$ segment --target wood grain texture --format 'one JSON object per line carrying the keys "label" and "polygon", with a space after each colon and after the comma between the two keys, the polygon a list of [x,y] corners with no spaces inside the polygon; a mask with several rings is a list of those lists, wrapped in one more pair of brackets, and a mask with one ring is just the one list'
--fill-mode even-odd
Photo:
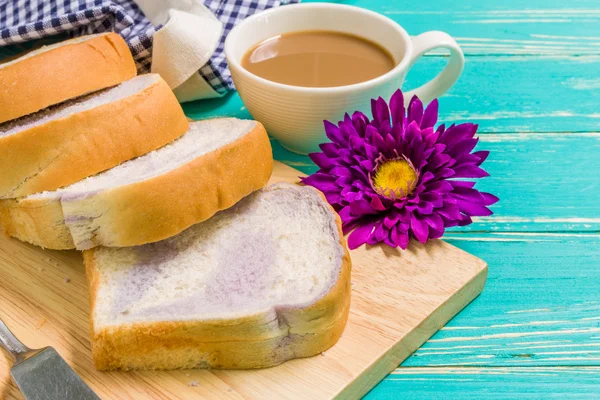
{"label": "wood grain texture", "polygon": [[393,373],[364,399],[371,400],[404,398],[417,399],[446,399],[451,398],[475,400],[504,399],[597,399],[600,382],[600,367],[551,367],[547,368],[501,367],[497,368],[489,367],[444,367],[442,368],[402,368]]}
{"label": "wood grain texture", "polygon": [[[76,252],[46,251],[3,236],[0,240],[0,305],[3,321],[30,347],[54,346],[103,399],[164,399],[185,398],[217,398],[226,396],[249,399],[274,398],[355,398],[364,394],[383,378],[480,293],[486,280],[487,266],[483,261],[444,242],[437,240],[426,245],[412,244],[406,252],[384,247],[363,247],[352,252],[352,305],[348,324],[339,343],[322,355],[307,359],[294,360],[273,368],[251,371],[213,371],[199,370],[156,372],[120,372],[102,373],[94,370],[90,352],[87,290],[81,256]],[[9,377],[10,360],[4,355],[0,360],[0,381],[2,398],[19,398],[19,393]],[[297,181],[299,172],[277,162],[272,181]]]}
{"label": "wood grain texture", "polygon": [[[487,288],[469,309],[469,313],[461,313],[403,364],[408,367],[435,366],[519,367],[558,366],[600,366],[600,275],[597,268],[600,262],[600,237],[596,234],[463,234],[465,235],[446,235],[449,242],[473,254],[485,257],[490,267]],[[577,254],[577,267],[570,265],[573,254]]]}

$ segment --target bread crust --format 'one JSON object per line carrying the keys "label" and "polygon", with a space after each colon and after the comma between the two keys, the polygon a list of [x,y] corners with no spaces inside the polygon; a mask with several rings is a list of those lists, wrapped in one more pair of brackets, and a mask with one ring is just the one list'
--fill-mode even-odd
{"label": "bread crust", "polygon": [[89,110],[47,122],[11,135],[0,137],[0,198],[15,198],[39,192],[53,190],[73,183],[167,144],[185,133],[188,128],[188,122],[181,107],[165,81],[157,75],[155,83],[133,95]]}
{"label": "bread crust", "polygon": [[[208,219],[217,212],[230,207],[250,193],[263,187],[268,181],[273,169],[272,151],[268,136],[263,126],[258,121],[252,130],[237,140],[203,156],[197,158],[175,170],[143,181],[102,191],[86,198],[62,200],[36,199],[0,200],[0,222],[7,234],[33,244],[52,249],[89,248],[100,245],[112,247],[124,247],[154,242],[173,236],[194,224]],[[76,216],[80,219],[89,218],[85,228],[68,227],[64,217]]]}
{"label": "bread crust", "polygon": [[0,123],[21,117],[73,98],[118,84],[135,76],[136,66],[130,51],[122,37],[115,33],[108,33],[95,36],[82,42],[75,39],[63,42],[60,46],[23,59],[15,63],[0,69]]}
{"label": "bread crust", "polygon": [[322,297],[307,307],[278,307],[268,312],[227,320],[138,323],[95,330],[94,316],[97,293],[101,278],[96,263],[93,249],[83,252],[91,305],[90,328],[93,358],[96,368],[100,370],[163,369],[207,368],[220,369],[249,369],[270,367],[292,359],[314,356],[332,347],[339,339],[346,325],[349,313],[351,292],[351,260],[342,231],[340,218],[335,214],[340,239],[339,243],[344,249],[339,276],[334,286]]}
{"label": "bread crust", "polygon": [[35,200],[21,201],[17,199],[5,199],[0,201],[0,227],[3,228],[5,234],[36,245],[46,248],[58,250],[64,250],[75,248],[70,232],[64,222],[64,218],[60,202],[53,200]]}

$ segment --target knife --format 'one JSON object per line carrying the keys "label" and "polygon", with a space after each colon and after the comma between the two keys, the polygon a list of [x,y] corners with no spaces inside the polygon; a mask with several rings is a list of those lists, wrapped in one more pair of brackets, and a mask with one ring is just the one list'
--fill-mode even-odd
{"label": "knife", "polygon": [[16,338],[4,323],[0,319],[0,345],[13,356],[15,362],[11,370],[11,375],[24,396],[26,400],[101,400],[98,396],[94,393],[52,347],[47,347],[40,349],[30,349]]}

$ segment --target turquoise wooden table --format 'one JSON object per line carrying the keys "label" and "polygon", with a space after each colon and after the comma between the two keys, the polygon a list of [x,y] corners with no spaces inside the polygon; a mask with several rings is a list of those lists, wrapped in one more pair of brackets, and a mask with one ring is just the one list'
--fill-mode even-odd
{"label": "turquoise wooden table", "polygon": [[[600,397],[600,174],[600,5],[597,0],[481,0],[431,0],[427,1],[377,0],[340,1],[380,12],[401,23],[412,35],[436,29],[448,32],[460,42],[467,59],[463,75],[451,91],[440,99],[440,120],[444,122],[474,121],[480,125],[480,147],[493,151],[485,166],[492,176],[479,183],[481,189],[497,194],[502,200],[493,207],[494,217],[480,218],[469,227],[449,231],[444,239],[489,262],[489,277],[484,293],[368,394],[367,399],[485,398]],[[222,115],[250,117],[236,94],[222,99],[185,104],[186,113],[193,118]],[[415,87],[437,73],[445,63],[444,53],[432,54],[420,61],[408,77],[404,88]],[[275,158],[310,174],[316,169],[307,157],[292,154],[274,143]]]}

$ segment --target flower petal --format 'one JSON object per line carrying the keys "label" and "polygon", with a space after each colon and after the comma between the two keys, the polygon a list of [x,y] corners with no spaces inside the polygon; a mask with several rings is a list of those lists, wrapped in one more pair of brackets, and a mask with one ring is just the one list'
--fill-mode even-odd
{"label": "flower petal", "polygon": [[326,154],[322,153],[310,153],[309,158],[318,166],[322,169],[327,170],[329,170],[337,165],[336,159],[332,159],[327,156]]}
{"label": "flower petal", "polygon": [[438,208],[443,206],[443,200],[441,195],[437,193],[433,192],[428,192],[420,195],[420,197],[422,201],[431,203],[433,207]]}
{"label": "flower petal", "polygon": [[[447,168],[443,168],[435,172],[438,178],[446,178],[455,177],[456,173],[453,169]],[[461,176],[456,176],[459,177]]]}
{"label": "flower petal", "polygon": [[461,141],[467,139],[471,139],[475,134],[477,130],[478,126],[472,123],[462,123],[464,124],[454,125],[450,126],[440,137],[439,141],[442,143],[449,144]]}
{"label": "flower petal", "polygon": [[437,121],[438,115],[438,101],[439,100],[435,99],[429,103],[423,114],[423,117],[421,123],[421,127],[422,129],[426,128],[433,127]]}
{"label": "flower petal", "polygon": [[336,143],[331,142],[327,142],[319,145],[319,147],[325,155],[326,154],[328,157],[333,158],[338,157],[340,148],[339,147]]}
{"label": "flower petal", "polygon": [[316,173],[301,179],[304,184],[312,186],[319,190],[323,192],[334,191],[339,191],[340,189],[338,185],[335,182],[336,177],[327,174],[321,173]]}
{"label": "flower petal", "polygon": [[403,249],[405,251],[408,246],[409,240],[409,236],[407,231],[403,230],[399,227],[398,226],[390,230],[390,238],[394,245]]}
{"label": "flower petal", "polygon": [[441,208],[436,209],[437,213],[442,216],[445,217],[450,220],[456,220],[460,218],[460,210],[458,206],[454,204],[451,204],[447,203]]}
{"label": "flower petal", "polygon": [[434,213],[426,218],[426,221],[429,226],[434,230],[439,231],[444,231],[444,223],[442,219],[439,215]]}
{"label": "flower petal", "polygon": [[475,182],[471,181],[458,181],[452,180],[454,181],[447,181],[455,188],[473,188],[475,184]]}
{"label": "flower petal", "polygon": [[492,194],[485,192],[480,192],[484,199],[484,206],[485,204],[487,206],[492,205],[499,201],[499,198],[496,196]]}
{"label": "flower petal", "polygon": [[452,169],[454,170],[454,174],[449,176],[457,178],[480,178],[490,176],[487,172],[479,167],[474,165],[462,165]]}
{"label": "flower petal", "polygon": [[[339,126],[340,132],[344,137],[346,141],[346,143],[353,137],[359,137],[359,136],[354,127],[351,121],[344,121],[339,123]],[[349,118],[347,114],[345,115]]]}
{"label": "flower petal", "polygon": [[489,216],[494,213],[486,207],[478,204],[473,203],[469,201],[459,200],[457,204],[461,212],[462,213],[469,216]]}
{"label": "flower petal", "polygon": [[425,202],[420,202],[417,206],[417,211],[422,215],[428,215],[432,214],[433,210],[433,206],[431,203]]}
{"label": "flower petal", "polygon": [[377,212],[371,205],[367,200],[363,199],[352,202],[350,205],[350,208],[352,215],[359,216],[374,214]]}
{"label": "flower petal", "polygon": [[342,166],[337,166],[333,168],[332,168],[329,173],[330,174],[336,177],[352,177],[353,175],[351,170],[346,167]]}
{"label": "flower petal", "polygon": [[488,151],[478,151],[473,153],[473,155],[475,155],[480,158],[476,165],[480,165],[486,160],[489,155],[490,152]]}
{"label": "flower petal", "polygon": [[369,123],[370,122],[367,116],[363,113],[359,111],[355,111],[352,115],[352,122],[353,124],[355,129],[361,137],[365,137],[365,131],[366,127]]}
{"label": "flower petal", "polygon": [[350,210],[350,206],[345,206],[338,211],[338,215],[339,215],[343,223],[354,220],[355,219],[354,215],[353,217]]}
{"label": "flower petal", "polygon": [[422,121],[423,113],[423,105],[420,99],[416,95],[411,98],[408,108],[408,116],[407,120],[409,124],[414,121],[419,127]]}
{"label": "flower petal", "polygon": [[393,227],[399,221],[400,217],[398,212],[394,212],[390,213],[385,217],[383,222],[384,224],[388,229]]}
{"label": "flower petal", "polygon": [[446,154],[436,154],[430,158],[430,160],[428,164],[430,166],[427,168],[435,169],[439,168],[448,164],[452,157]]}
{"label": "flower petal", "polygon": [[373,237],[375,243],[383,241],[385,238],[389,236],[389,229],[385,228],[384,224],[380,222],[376,226],[375,230],[373,232],[372,239]]}
{"label": "flower petal", "polygon": [[448,182],[450,181],[441,180],[443,181],[439,181],[428,184],[427,187],[428,191],[434,191],[438,193],[447,193],[453,190],[453,186]]}
{"label": "flower petal", "polygon": [[378,211],[384,211],[387,209],[383,204],[379,196],[373,196],[371,199],[370,203],[373,208]]}
{"label": "flower petal", "polygon": [[364,144],[365,155],[368,159],[375,160],[380,154],[380,153],[376,147],[366,142]]}
{"label": "flower petal", "polygon": [[463,215],[461,219],[458,222],[458,226],[464,226],[468,225],[472,223],[472,221],[471,217],[467,216],[468,215]]}
{"label": "flower petal", "polygon": [[390,108],[392,121],[394,126],[402,126],[405,116],[404,97],[402,91],[398,88],[391,97],[390,102]]}
{"label": "flower petal", "polygon": [[328,203],[332,205],[340,204],[339,203],[342,198],[339,194],[340,193],[332,192],[326,192],[324,194]]}
{"label": "flower petal", "polygon": [[406,129],[404,133],[404,139],[411,144],[415,141],[418,136],[420,136],[421,131],[419,126],[417,122],[411,121],[413,122],[410,122]]}
{"label": "flower petal", "polygon": [[325,120],[324,122],[324,126],[326,135],[332,142],[341,144],[345,145],[347,143],[345,139],[341,133],[337,125],[334,124],[329,121]]}
{"label": "flower petal", "polygon": [[424,243],[427,241],[429,232],[428,226],[426,222],[418,218],[413,214],[411,218],[411,229],[415,237],[419,242]]}
{"label": "flower petal", "polygon": [[459,155],[465,153],[470,153],[475,147],[480,139],[466,139],[461,141],[452,143],[447,149],[447,153],[455,157],[455,158]]}
{"label": "flower petal", "polygon": [[429,230],[429,239],[437,239],[443,236],[444,232],[444,229],[440,230],[437,230],[430,227]]}
{"label": "flower petal", "polygon": [[358,227],[352,231],[348,238],[348,245],[350,249],[355,249],[365,243],[366,243],[372,232],[375,225],[371,222],[368,222]]}
{"label": "flower petal", "polygon": [[371,143],[377,148],[378,152],[383,153],[387,151],[388,149],[385,141],[378,131],[374,131],[376,132],[372,132],[372,139]]}
{"label": "flower petal", "polygon": [[378,127],[385,121],[389,122],[390,118],[389,109],[387,104],[383,98],[380,97],[376,100],[372,99],[371,102],[372,113],[374,120],[374,124]]}
{"label": "flower petal", "polygon": [[451,196],[463,200],[477,204],[483,204],[484,200],[483,196],[479,191],[474,189],[468,188],[455,187],[453,191],[451,192]]}

